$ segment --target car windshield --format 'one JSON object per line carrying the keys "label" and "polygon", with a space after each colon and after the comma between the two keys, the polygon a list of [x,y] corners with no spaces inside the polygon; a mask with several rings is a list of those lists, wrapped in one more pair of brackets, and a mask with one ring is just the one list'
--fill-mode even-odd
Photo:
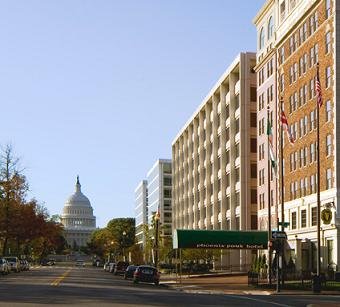
{"label": "car windshield", "polygon": [[7,261],[12,262],[17,262],[17,259],[13,257],[8,257],[4,259],[7,259]]}

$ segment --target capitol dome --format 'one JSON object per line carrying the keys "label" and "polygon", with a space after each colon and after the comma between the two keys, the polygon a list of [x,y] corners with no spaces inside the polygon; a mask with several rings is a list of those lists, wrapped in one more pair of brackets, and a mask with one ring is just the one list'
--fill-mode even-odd
{"label": "capitol dome", "polygon": [[65,232],[65,237],[69,245],[74,247],[85,246],[89,239],[92,231],[96,229],[96,219],[93,213],[93,209],[89,200],[81,191],[81,186],[79,180],[79,175],[77,178],[75,189],[75,193],[70,196],[65,203],[61,217],[61,223],[63,224]]}

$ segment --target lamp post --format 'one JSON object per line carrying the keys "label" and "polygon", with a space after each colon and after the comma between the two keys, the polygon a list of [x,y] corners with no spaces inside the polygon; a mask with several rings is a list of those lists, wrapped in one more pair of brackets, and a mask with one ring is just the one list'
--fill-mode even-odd
{"label": "lamp post", "polygon": [[127,260],[125,258],[125,249],[124,251],[125,243],[125,238],[127,233],[125,232],[127,231],[123,231],[122,236],[123,234],[122,240],[123,238],[122,243],[122,247],[123,257],[123,261]]}

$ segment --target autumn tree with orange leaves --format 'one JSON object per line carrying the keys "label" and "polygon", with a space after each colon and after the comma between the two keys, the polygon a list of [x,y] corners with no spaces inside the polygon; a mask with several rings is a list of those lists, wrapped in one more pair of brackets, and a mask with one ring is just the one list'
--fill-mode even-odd
{"label": "autumn tree with orange leaves", "polygon": [[19,160],[14,155],[12,147],[8,145],[0,151],[0,254],[5,255],[15,255],[19,256],[23,255],[28,256],[35,255],[36,259],[41,259],[51,251],[62,250],[65,246],[65,240],[63,236],[63,228],[61,224],[55,222],[49,218],[46,208],[38,204],[35,199],[27,201],[28,182],[26,178],[23,174],[23,170],[19,168]]}

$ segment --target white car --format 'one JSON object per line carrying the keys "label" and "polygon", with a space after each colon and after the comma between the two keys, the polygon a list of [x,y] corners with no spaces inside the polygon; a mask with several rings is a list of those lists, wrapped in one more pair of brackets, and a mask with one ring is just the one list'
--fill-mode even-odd
{"label": "white car", "polygon": [[6,259],[7,261],[10,265],[11,269],[11,271],[20,272],[20,262],[18,258],[19,257],[4,257],[5,261]]}

